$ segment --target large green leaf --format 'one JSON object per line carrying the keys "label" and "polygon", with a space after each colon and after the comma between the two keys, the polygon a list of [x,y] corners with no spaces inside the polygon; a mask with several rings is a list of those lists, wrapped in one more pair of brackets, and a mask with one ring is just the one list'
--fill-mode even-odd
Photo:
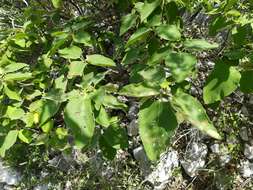
{"label": "large green leaf", "polygon": [[196,128],[212,137],[217,139],[221,139],[221,137],[211,122],[206,113],[205,110],[200,102],[195,98],[188,94],[187,94],[180,91],[173,96],[173,103],[176,109],[180,115],[182,115],[185,120],[190,122]]}
{"label": "large green leaf", "polygon": [[77,59],[81,57],[82,53],[82,49],[76,46],[73,46],[69,47],[59,50],[59,55],[60,53],[61,57],[68,59]]}
{"label": "large green leaf", "polygon": [[181,82],[191,74],[193,69],[197,62],[197,59],[193,56],[187,53],[181,53],[183,52],[177,53],[171,52],[169,53],[168,53],[165,59],[165,63],[171,70],[171,72],[176,82]]}
{"label": "large green leaf", "polygon": [[240,80],[241,76],[239,71],[234,67],[222,61],[218,61],[215,66],[214,70],[212,72],[209,76],[207,80],[203,91],[203,95],[204,101],[206,104],[210,104],[221,100],[225,97],[231,94],[239,85]]}
{"label": "large green leaf", "polygon": [[24,81],[32,78],[32,74],[28,72],[19,72],[17,73],[9,73],[5,75],[4,75],[3,79],[8,82],[13,81]]}
{"label": "large green leaf", "polygon": [[161,153],[165,151],[169,142],[170,137],[174,134],[174,131],[178,125],[177,122],[176,117],[171,107],[169,102],[153,101],[147,101],[141,106],[139,114],[139,126],[140,136],[144,146],[145,152],[146,150],[147,155],[150,160],[157,160]]}
{"label": "large green leaf", "polygon": [[249,71],[245,71],[241,73],[240,88],[241,91],[245,93],[253,93],[253,70],[247,70]]}
{"label": "large green leaf", "polygon": [[87,64],[81,61],[72,61],[69,66],[68,78],[70,79],[74,78],[78,76],[82,76],[84,68],[85,68],[86,65]]}
{"label": "large green leaf", "polygon": [[51,100],[45,99],[44,101],[43,99],[42,106],[38,109],[40,109],[39,116],[39,122],[41,126],[45,124],[48,120],[56,114],[60,106],[60,103]]}
{"label": "large green leaf", "polygon": [[64,113],[64,120],[66,124],[71,130],[74,136],[75,145],[79,148],[82,148],[90,144],[91,140],[92,139],[95,127],[95,122],[94,118],[90,99],[81,95],[77,97],[70,100],[66,106]]}
{"label": "large green leaf", "polygon": [[116,63],[111,59],[102,55],[96,54],[92,54],[94,55],[87,55],[86,57],[86,61],[90,64],[97,66],[106,67],[111,67],[116,66]]}
{"label": "large green leaf", "polygon": [[121,21],[120,34],[121,35],[123,35],[125,33],[136,24],[136,21],[138,17],[137,16],[133,11],[132,13],[130,13],[122,17]]}
{"label": "large green leaf", "polygon": [[189,39],[184,42],[184,47],[185,47],[191,50],[205,50],[217,48],[220,46],[216,43],[210,43],[205,40],[201,39]]}
{"label": "large green leaf", "polygon": [[12,63],[8,65],[3,68],[3,73],[6,73],[4,74],[14,72],[29,66],[30,65],[28,65],[24,63]]}
{"label": "large green leaf", "polygon": [[140,41],[145,40],[151,30],[151,29],[145,27],[141,27],[143,28],[139,28],[135,33],[133,33],[127,42],[126,46],[129,46],[135,44],[135,43]]}
{"label": "large green leaf", "polygon": [[181,39],[181,34],[177,26],[176,25],[172,25],[164,24],[165,25],[161,25],[156,28],[156,31],[159,37],[162,39],[173,41],[176,41]]}
{"label": "large green leaf", "polygon": [[9,131],[7,135],[6,135],[2,145],[1,145],[0,149],[0,153],[1,157],[4,157],[5,156],[5,152],[12,147],[15,143],[16,142],[19,131],[17,130],[12,130],[10,131]]}
{"label": "large green leaf", "polygon": [[148,16],[152,14],[152,13],[160,4],[161,0],[156,0],[148,2],[147,0],[143,3],[144,2],[139,2],[135,4],[136,11],[137,10],[140,14],[141,18],[141,22],[143,22]]}
{"label": "large green leaf", "polygon": [[11,99],[19,101],[22,101],[22,98],[21,98],[19,93],[10,89],[9,89],[7,85],[5,85],[4,88],[4,93]]}
{"label": "large green leaf", "polygon": [[160,89],[159,86],[149,86],[148,84],[144,83],[134,83],[124,86],[119,92],[119,94],[122,95],[133,97],[145,97],[158,95],[160,93]]}
{"label": "large green leaf", "polygon": [[76,33],[73,35],[73,41],[77,43],[81,43],[87,46],[92,46],[91,38],[90,34],[84,31],[80,31]]}
{"label": "large green leaf", "polygon": [[124,149],[128,147],[128,138],[126,133],[126,129],[122,128],[121,127],[117,125],[112,125],[114,126],[111,126],[106,129],[105,130],[103,134],[104,139],[105,139],[110,146],[116,149]]}

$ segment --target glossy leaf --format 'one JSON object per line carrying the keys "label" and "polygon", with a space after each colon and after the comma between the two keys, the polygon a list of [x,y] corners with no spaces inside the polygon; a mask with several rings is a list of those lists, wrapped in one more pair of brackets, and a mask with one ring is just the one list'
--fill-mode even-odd
{"label": "glossy leaf", "polygon": [[136,24],[136,21],[138,17],[137,16],[133,11],[132,13],[130,13],[122,17],[121,21],[120,34],[121,35],[123,35],[125,33]]}
{"label": "glossy leaf", "polygon": [[20,73],[22,72],[19,72],[15,73],[9,73],[5,75],[4,75],[3,79],[8,82],[15,81],[24,81],[32,78],[32,74],[27,72],[24,72]]}
{"label": "glossy leaf", "polygon": [[92,46],[91,38],[90,34],[84,31],[81,31],[77,32],[77,33],[73,35],[73,38],[74,42],[79,43],[81,43],[87,46]]}
{"label": "glossy leaf", "polygon": [[59,55],[60,53],[61,57],[68,59],[77,59],[81,57],[82,53],[82,52],[81,48],[80,48],[76,46],[73,46],[69,47],[59,50]]}
{"label": "glossy leaf", "polygon": [[178,126],[176,118],[172,108],[171,107],[169,102],[153,101],[147,101],[141,106],[139,114],[139,130],[141,139],[148,157],[151,160],[157,160],[161,153],[165,151],[168,145],[170,138],[174,133],[174,131]]}
{"label": "glossy leaf", "polygon": [[169,53],[168,53],[165,59],[165,63],[171,70],[172,75],[176,81],[177,82],[181,82],[186,79],[190,75],[196,64],[197,63],[197,59],[193,56],[187,53],[177,53],[171,52]]}
{"label": "glossy leaf", "polygon": [[72,133],[74,136],[74,140],[75,144],[78,148],[82,148],[89,145],[93,136],[94,131],[95,127],[95,120],[94,118],[90,99],[86,97],[79,95],[81,96],[71,99],[70,100],[66,106],[64,113],[64,120],[68,128],[70,128]]}
{"label": "glossy leaf", "polygon": [[5,156],[5,152],[13,146],[16,142],[19,131],[17,130],[13,130],[9,131],[7,135],[6,135],[2,145],[1,145],[0,149],[0,153],[1,157],[4,157]]}
{"label": "glossy leaf", "polygon": [[72,61],[69,66],[68,78],[71,79],[78,76],[82,76],[84,68],[85,68],[86,65],[87,64],[81,61]]}
{"label": "glossy leaf", "polygon": [[134,44],[139,41],[145,40],[145,39],[151,30],[151,29],[144,27],[140,28],[136,31],[136,32],[132,34],[128,41],[127,40],[126,46],[129,46]]}
{"label": "glossy leaf", "polygon": [[158,7],[161,1],[162,0],[156,0],[148,2],[147,0],[143,3],[144,2],[139,2],[135,4],[136,11],[137,10],[140,14],[141,18],[141,22],[142,22],[150,16],[154,10]]}
{"label": "glossy leaf", "polygon": [[120,95],[128,96],[133,97],[142,97],[155,96],[159,94],[160,92],[160,88],[156,86],[150,86],[144,83],[139,83],[133,84],[135,83],[131,84],[130,84],[123,87],[119,92]]}
{"label": "glossy leaf", "polygon": [[195,127],[204,133],[216,139],[221,139],[221,137],[207,115],[204,108],[198,100],[190,95],[179,91],[178,93],[173,96],[173,103],[177,112],[182,115],[185,120],[188,121]]}
{"label": "glossy leaf", "polygon": [[214,69],[207,79],[205,86],[203,90],[203,95],[204,101],[206,104],[210,104],[221,100],[225,97],[229,95],[234,91],[235,91],[239,84],[241,76],[239,71],[234,67],[228,64],[221,61],[218,61],[216,64]]}
{"label": "glossy leaf", "polygon": [[208,41],[201,39],[189,39],[185,41],[183,45],[184,45],[185,48],[192,50],[206,50],[218,48],[220,46],[216,43],[209,43]]}
{"label": "glossy leaf", "polygon": [[106,67],[111,67],[116,66],[116,63],[111,59],[102,55],[96,54],[92,54],[94,55],[88,55],[86,56],[86,60],[89,64],[97,66]]}
{"label": "glossy leaf", "polygon": [[176,41],[181,39],[181,34],[177,26],[175,25],[161,25],[157,27],[156,30],[157,33],[160,38],[163,39],[172,41]]}

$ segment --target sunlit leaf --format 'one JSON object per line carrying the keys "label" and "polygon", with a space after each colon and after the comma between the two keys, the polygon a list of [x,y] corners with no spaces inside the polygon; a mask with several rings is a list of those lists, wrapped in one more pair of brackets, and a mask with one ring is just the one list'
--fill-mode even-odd
{"label": "sunlit leaf", "polygon": [[173,134],[178,124],[177,123],[176,117],[171,107],[169,102],[153,101],[147,101],[141,106],[139,114],[139,128],[140,136],[146,152],[150,160],[157,160],[162,152],[163,153],[168,145],[170,138]]}

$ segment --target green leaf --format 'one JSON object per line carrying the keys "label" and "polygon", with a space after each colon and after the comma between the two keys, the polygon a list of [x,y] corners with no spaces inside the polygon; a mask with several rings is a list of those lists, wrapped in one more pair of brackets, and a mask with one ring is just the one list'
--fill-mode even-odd
{"label": "green leaf", "polygon": [[32,142],[33,138],[33,133],[29,130],[25,129],[21,129],[18,134],[19,139],[24,142],[28,144]]}
{"label": "green leaf", "polygon": [[46,123],[41,126],[42,131],[45,133],[49,133],[52,129],[54,126],[54,122],[52,119],[46,122]]}
{"label": "green leaf", "polygon": [[249,71],[245,71],[241,73],[240,88],[241,91],[245,93],[253,93],[253,70],[247,70]]}
{"label": "green leaf", "polygon": [[17,71],[24,68],[30,66],[24,63],[12,63],[8,65],[3,68],[3,73],[5,74]]}
{"label": "green leaf", "polygon": [[225,97],[231,94],[239,85],[240,80],[241,76],[239,71],[234,67],[221,61],[218,61],[214,69],[207,79],[205,86],[203,90],[203,95],[204,101],[207,105],[208,104],[214,103],[221,100]]}
{"label": "green leaf", "polygon": [[20,72],[16,73],[11,73],[4,75],[4,78],[3,76],[4,81],[10,82],[11,81],[24,81],[32,78],[32,74],[28,72]]}
{"label": "green leaf", "polygon": [[6,111],[5,116],[11,119],[12,120],[22,120],[24,118],[25,114],[24,110],[23,109],[11,106],[8,106]]}
{"label": "green leaf", "polygon": [[177,122],[176,117],[171,107],[169,102],[153,101],[147,101],[141,106],[139,114],[139,126],[140,136],[146,152],[149,159],[152,160],[157,160],[161,153],[165,151],[168,145],[170,138],[174,133],[174,131],[178,126]]}
{"label": "green leaf", "polygon": [[69,66],[68,78],[70,79],[74,78],[78,76],[82,76],[84,68],[85,68],[86,65],[87,64],[81,61],[72,61]]}
{"label": "green leaf", "polygon": [[130,84],[123,87],[119,92],[120,95],[128,96],[133,97],[142,97],[155,96],[159,94],[160,92],[160,88],[156,86],[150,86],[144,83],[133,83],[135,84]]}
{"label": "green leaf", "polygon": [[60,106],[60,103],[50,100],[46,99],[41,102],[41,104],[42,104],[37,113],[39,113],[39,120],[40,126],[42,126],[51,118],[57,113]]}
{"label": "green leaf", "polygon": [[121,22],[120,32],[120,36],[124,34],[125,33],[136,24],[136,21],[138,17],[137,16],[133,11],[132,13],[130,13],[122,17]]}
{"label": "green leaf", "polygon": [[218,48],[220,46],[216,43],[210,43],[205,40],[199,39],[189,39],[185,41],[183,45],[185,46],[183,47],[193,50],[205,50]]}
{"label": "green leaf", "polygon": [[71,130],[74,136],[75,144],[78,148],[82,148],[90,144],[92,138],[94,133],[95,126],[95,122],[92,110],[91,102],[89,98],[85,97],[82,95],[79,96],[70,100],[65,108],[64,115],[64,120],[66,124]]}
{"label": "green leaf", "polygon": [[124,149],[128,147],[128,138],[126,132],[126,130],[117,125],[113,125],[115,126],[111,126],[107,128],[106,128],[102,136],[103,136],[107,143],[113,148],[117,150],[120,149]]}
{"label": "green leaf", "polygon": [[139,2],[135,4],[136,11],[137,10],[140,14],[141,18],[141,22],[142,22],[146,19],[147,19],[149,15],[151,15],[154,10],[160,5],[161,0],[157,0],[151,1],[151,2],[150,4],[147,0],[143,3],[144,2]]}
{"label": "green leaf", "polygon": [[69,47],[59,50],[59,55],[60,53],[61,57],[68,59],[77,59],[81,57],[82,53],[82,49],[76,46],[73,46]]}
{"label": "green leaf", "polygon": [[101,150],[104,157],[110,160],[113,160],[115,157],[117,153],[117,150],[110,146],[109,144],[104,137],[105,136],[101,136],[99,139],[99,146]]}
{"label": "green leaf", "polygon": [[1,147],[0,148],[0,153],[1,157],[4,157],[5,156],[5,152],[12,147],[15,143],[16,142],[19,131],[17,130],[12,130],[10,131],[9,131],[5,138]]}
{"label": "green leaf", "polygon": [[10,90],[7,86],[6,84],[4,87],[4,93],[11,99],[19,101],[22,101],[22,97],[21,99],[20,94],[15,91]]}
{"label": "green leaf", "polygon": [[126,47],[127,47],[136,43],[137,42],[141,41],[145,39],[146,39],[146,38],[151,30],[151,29],[144,27],[140,28],[136,31],[136,32],[132,34],[128,41],[127,40]]}
{"label": "green leaf", "polygon": [[107,128],[110,124],[110,120],[108,115],[104,107],[102,106],[101,105],[99,112],[99,113],[96,119],[96,122],[102,126]]}
{"label": "green leaf", "polygon": [[172,52],[168,53],[165,59],[165,63],[171,70],[172,75],[176,81],[177,82],[181,82],[191,74],[193,69],[197,62],[197,59],[193,56],[187,53],[181,53],[183,52],[177,53]]}
{"label": "green leaf", "polygon": [[167,25],[161,25],[156,28],[156,32],[161,39],[169,40],[172,41],[176,41],[181,39],[181,34],[177,26],[175,25],[171,25],[165,24]]}
{"label": "green leaf", "polygon": [[188,121],[195,127],[201,131],[216,139],[221,139],[221,137],[214,126],[213,125],[207,115],[204,108],[203,108],[201,103],[195,98],[188,94],[179,91],[178,93],[173,96],[173,103],[177,112],[182,115],[185,120]]}
{"label": "green leaf", "polygon": [[92,46],[91,38],[90,34],[84,31],[81,31],[77,32],[77,33],[73,35],[73,38],[74,42],[79,43],[81,43],[87,46]]}
{"label": "green leaf", "polygon": [[94,55],[88,55],[86,56],[86,60],[89,64],[97,66],[106,67],[112,67],[116,66],[116,64],[113,60],[102,55],[96,54],[92,54]]}
{"label": "green leaf", "polygon": [[60,8],[62,4],[62,0],[51,0],[52,3],[55,8]]}

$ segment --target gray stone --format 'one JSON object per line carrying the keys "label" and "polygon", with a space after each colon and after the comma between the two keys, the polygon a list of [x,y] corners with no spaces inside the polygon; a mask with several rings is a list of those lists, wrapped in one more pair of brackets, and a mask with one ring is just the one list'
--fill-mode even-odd
{"label": "gray stone", "polygon": [[134,121],[133,119],[127,127],[128,135],[131,136],[137,136],[138,134],[138,123],[137,119],[134,119]]}
{"label": "gray stone", "polygon": [[6,183],[8,185],[17,185],[21,180],[21,174],[14,169],[6,166],[5,167],[1,161],[0,164],[0,183]]}
{"label": "gray stone", "polygon": [[242,140],[247,141],[249,140],[248,131],[247,127],[243,127],[241,128],[239,133]]}
{"label": "gray stone", "polygon": [[224,155],[220,155],[219,159],[221,167],[222,166],[224,166],[231,161],[232,157],[228,154],[222,154]]}
{"label": "gray stone", "polygon": [[220,152],[220,145],[218,144],[214,144],[210,146],[211,151],[216,154],[219,154]]}
{"label": "gray stone", "polygon": [[181,164],[185,171],[190,177],[194,177],[197,173],[198,170],[203,168],[205,165],[205,161],[208,151],[208,149],[206,145],[201,143],[192,143],[192,144],[188,150],[186,151],[184,159],[180,161]]}
{"label": "gray stone", "polygon": [[245,116],[250,116],[249,112],[246,106],[242,106],[241,111]]}
{"label": "gray stone", "polygon": [[49,188],[48,184],[40,184],[42,185],[37,185],[37,186],[32,189],[34,190],[48,190]]}
{"label": "gray stone", "polygon": [[138,103],[134,102],[132,102],[129,109],[128,114],[128,118],[131,120],[135,120],[137,118],[138,108]]}
{"label": "gray stone", "polygon": [[245,178],[253,177],[253,163],[252,163],[247,160],[245,161],[241,161],[240,166],[241,164],[240,169],[240,171],[241,175]]}
{"label": "gray stone", "polygon": [[140,168],[144,176],[147,176],[150,172],[150,164],[147,156],[145,152],[143,147],[141,146],[139,147],[134,149],[133,152],[134,158],[139,162]]}
{"label": "gray stone", "polygon": [[248,145],[250,144],[245,144],[244,149],[244,154],[246,158],[250,160],[253,159],[253,146]]}
{"label": "gray stone", "polygon": [[157,190],[163,190],[166,186],[166,184],[170,181],[168,180],[172,177],[172,173],[175,168],[179,166],[179,162],[178,155],[177,151],[170,151],[162,156],[158,164],[152,172],[153,173],[150,173],[146,179],[146,180],[150,182],[154,185],[154,189]]}

